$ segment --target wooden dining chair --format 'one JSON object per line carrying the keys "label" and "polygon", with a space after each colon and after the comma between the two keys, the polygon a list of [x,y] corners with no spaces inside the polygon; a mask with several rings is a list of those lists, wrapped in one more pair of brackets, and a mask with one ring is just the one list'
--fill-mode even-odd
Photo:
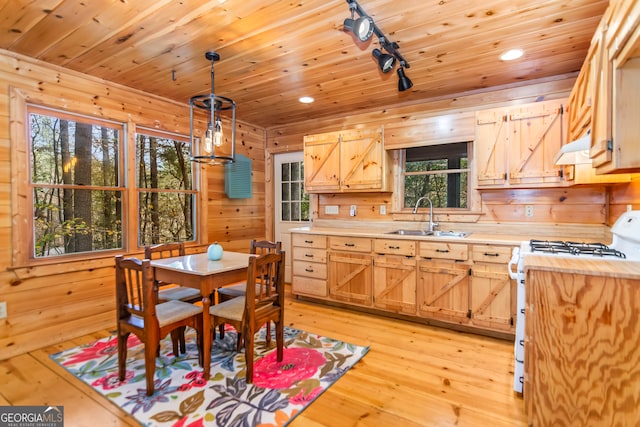
{"label": "wooden dining chair", "polygon": [[[222,287],[217,289],[218,302],[223,302],[239,296],[244,296],[246,293],[246,281],[242,281],[242,282]],[[266,253],[279,253],[283,244],[279,241],[275,242],[264,240],[258,241],[254,239],[250,241],[250,253],[253,254],[262,255]],[[219,332],[222,339],[224,336],[224,324],[220,326]],[[267,333],[270,334],[270,324],[267,324]]]}
{"label": "wooden dining chair", "polygon": [[[158,296],[158,301],[163,302],[173,300],[178,300],[186,302],[194,303],[202,300],[202,297],[198,289],[156,281]],[[144,258],[151,260],[185,255],[184,243],[180,242],[171,242],[145,246]]]}
{"label": "wooden dining chair", "polygon": [[[175,344],[176,334],[181,333],[188,325],[197,331],[197,342],[200,361],[202,360],[202,307],[185,302],[173,300],[158,304],[153,277],[153,270],[148,259],[142,260],[135,258],[125,258],[120,255],[115,257],[116,297],[118,352],[118,370],[119,378],[122,382],[125,377],[127,354],[127,340],[131,333],[135,334],[144,344],[146,385],[147,395],[152,395],[154,391],[154,376],[158,351],[160,340],[171,332]],[[174,355],[177,355],[174,343]]]}
{"label": "wooden dining chair", "polygon": [[[210,307],[211,323],[212,332],[218,326],[226,323],[232,325],[238,333],[237,345],[239,352],[242,340],[244,341],[246,364],[246,383],[253,383],[253,366],[255,334],[266,323],[274,322],[276,333],[277,360],[282,362],[284,343],[284,284],[285,250],[277,253],[268,253],[255,257],[251,257],[248,264],[246,294],[220,303]],[[271,336],[267,333],[266,342],[268,347],[271,341]]]}

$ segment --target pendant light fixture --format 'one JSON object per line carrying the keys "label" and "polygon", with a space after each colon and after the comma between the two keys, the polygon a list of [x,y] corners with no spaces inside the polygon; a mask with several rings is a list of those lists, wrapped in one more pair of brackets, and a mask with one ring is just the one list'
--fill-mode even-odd
{"label": "pendant light fixture", "polygon": [[[212,165],[226,164],[235,162],[235,137],[236,119],[235,115],[236,105],[231,98],[214,95],[214,63],[221,58],[218,53],[211,51],[205,54],[206,59],[211,61],[211,94],[197,95],[190,98],[190,134],[193,154],[190,161]],[[198,129],[194,115],[199,110],[206,111],[207,123],[205,130]]]}

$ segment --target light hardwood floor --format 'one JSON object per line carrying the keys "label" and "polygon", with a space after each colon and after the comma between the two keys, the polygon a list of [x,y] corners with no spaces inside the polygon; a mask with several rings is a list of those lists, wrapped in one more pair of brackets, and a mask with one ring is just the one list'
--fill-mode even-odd
{"label": "light hardwood floor", "polygon": [[[510,342],[351,311],[297,300],[287,295],[286,323],[293,327],[357,344],[370,346],[369,353],[292,422],[290,427],[313,426],[404,426],[482,426],[501,427],[526,426],[523,400],[512,391],[513,348]],[[66,426],[139,426],[137,422],[49,359],[48,355],[108,335],[106,330],[0,362],[0,405],[64,405]]]}

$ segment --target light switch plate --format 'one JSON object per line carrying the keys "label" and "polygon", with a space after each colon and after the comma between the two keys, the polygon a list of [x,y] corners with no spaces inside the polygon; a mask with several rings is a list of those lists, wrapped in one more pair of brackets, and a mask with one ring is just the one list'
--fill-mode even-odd
{"label": "light switch plate", "polygon": [[7,318],[7,305],[6,301],[2,301],[1,303],[0,301],[0,319],[4,319]]}
{"label": "light switch plate", "polygon": [[379,211],[380,215],[386,215],[387,211],[386,213],[386,205],[380,205]]}
{"label": "light switch plate", "polygon": [[356,205],[351,205],[350,208],[350,216],[352,216],[352,217],[356,216]]}

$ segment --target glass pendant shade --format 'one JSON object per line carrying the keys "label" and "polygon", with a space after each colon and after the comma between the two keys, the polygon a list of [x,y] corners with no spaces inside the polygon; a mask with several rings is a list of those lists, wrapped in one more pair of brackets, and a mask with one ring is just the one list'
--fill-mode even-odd
{"label": "glass pendant shade", "polygon": [[[220,58],[216,52],[208,52],[205,57],[211,61],[211,94],[199,95],[190,98],[190,132],[193,154],[190,161],[212,165],[226,164],[235,162],[235,138],[236,118],[235,114],[236,106],[235,102],[229,98],[215,95],[213,92],[214,88],[214,62]],[[226,138],[223,129],[230,130],[230,138]],[[200,123],[206,123],[206,127],[201,127]]]}

